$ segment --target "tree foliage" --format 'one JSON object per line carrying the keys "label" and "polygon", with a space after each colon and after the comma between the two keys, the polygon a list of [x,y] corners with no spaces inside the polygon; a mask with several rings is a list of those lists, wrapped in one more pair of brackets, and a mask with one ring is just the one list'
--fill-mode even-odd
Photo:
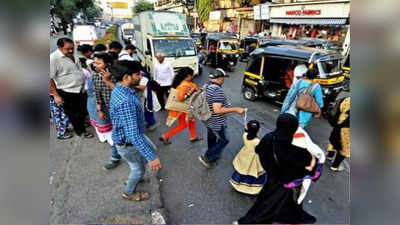
{"label": "tree foliage", "polygon": [[94,0],[50,0],[51,12],[67,22],[71,22],[74,17],[76,17],[77,14],[81,12],[90,20],[96,17],[101,16],[102,12],[101,8],[100,8],[94,4]]}
{"label": "tree foliage", "polygon": [[212,0],[198,0],[197,5],[197,10],[199,17],[199,19],[203,22],[207,21],[209,17],[209,12],[212,11]]}
{"label": "tree foliage", "polygon": [[154,10],[154,6],[153,3],[149,2],[145,0],[139,0],[135,5],[133,11],[134,9],[134,13],[139,13],[145,11],[150,11]]}

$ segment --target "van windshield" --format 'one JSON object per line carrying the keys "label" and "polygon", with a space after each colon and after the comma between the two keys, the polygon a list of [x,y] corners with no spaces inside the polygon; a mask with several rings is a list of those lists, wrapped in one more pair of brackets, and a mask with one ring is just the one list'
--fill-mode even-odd
{"label": "van windshield", "polygon": [[335,75],[341,72],[341,67],[339,58],[334,60],[320,61],[318,64],[319,69],[321,77],[321,78],[325,78],[331,75]]}
{"label": "van windshield", "polygon": [[159,53],[163,54],[166,57],[178,57],[191,56],[195,56],[196,54],[194,44],[192,39],[177,39],[173,40],[163,39],[161,40],[153,40],[153,44],[155,55]]}
{"label": "van windshield", "polygon": [[133,35],[134,29],[124,29],[124,34],[127,35]]}

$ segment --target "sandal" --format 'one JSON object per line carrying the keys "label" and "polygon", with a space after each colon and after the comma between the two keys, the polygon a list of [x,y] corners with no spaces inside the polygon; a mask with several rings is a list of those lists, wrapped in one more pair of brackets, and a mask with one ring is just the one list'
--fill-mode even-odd
{"label": "sandal", "polygon": [[84,132],[83,137],[89,139],[94,137],[94,135],[90,133],[85,133]]}
{"label": "sandal", "polygon": [[136,192],[130,195],[128,195],[123,192],[121,195],[122,198],[126,200],[137,201],[142,201],[150,199],[150,194],[146,192]]}
{"label": "sandal", "polygon": [[158,139],[165,144],[166,145],[168,145],[172,143],[167,139],[166,139],[162,136]]}
{"label": "sandal", "polygon": [[71,134],[65,134],[65,135],[57,137],[57,139],[61,140],[65,140],[70,139],[74,136]]}
{"label": "sandal", "polygon": [[195,137],[197,138],[190,139],[190,142],[194,143],[193,142],[201,141],[204,139],[201,137]]}
{"label": "sandal", "polygon": [[331,170],[335,172],[339,172],[344,171],[344,168],[340,166],[338,168],[332,167],[330,167]]}

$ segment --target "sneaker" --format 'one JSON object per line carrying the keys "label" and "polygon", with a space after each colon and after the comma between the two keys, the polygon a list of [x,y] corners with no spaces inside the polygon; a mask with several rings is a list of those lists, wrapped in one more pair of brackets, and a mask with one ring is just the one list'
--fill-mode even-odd
{"label": "sneaker", "polygon": [[110,170],[116,168],[119,164],[120,161],[111,161],[102,167],[106,170]]}
{"label": "sneaker", "polygon": [[203,155],[202,155],[198,157],[199,161],[203,164],[201,165],[205,166],[206,168],[210,168],[214,165],[206,159]]}

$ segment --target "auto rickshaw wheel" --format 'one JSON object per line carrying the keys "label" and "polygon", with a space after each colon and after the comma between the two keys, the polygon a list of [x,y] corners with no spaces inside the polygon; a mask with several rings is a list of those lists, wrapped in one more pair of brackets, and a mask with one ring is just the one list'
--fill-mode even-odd
{"label": "auto rickshaw wheel", "polygon": [[243,95],[245,99],[251,101],[255,101],[256,97],[255,92],[253,89],[249,88],[244,88]]}

